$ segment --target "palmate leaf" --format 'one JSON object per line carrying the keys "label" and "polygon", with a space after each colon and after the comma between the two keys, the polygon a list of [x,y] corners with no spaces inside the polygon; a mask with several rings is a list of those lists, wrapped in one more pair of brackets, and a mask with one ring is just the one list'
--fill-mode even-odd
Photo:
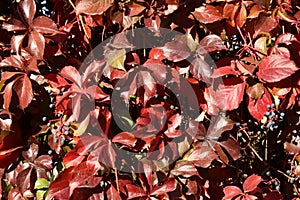
{"label": "palmate leaf", "polygon": [[207,133],[203,132],[197,135],[196,138],[200,141],[185,155],[184,159],[193,162],[197,166],[205,168],[209,167],[213,160],[221,160],[223,163],[228,164],[229,160],[228,156],[225,154],[224,150],[226,150],[228,154],[232,157],[232,159],[236,160],[241,157],[240,150],[238,143],[230,138],[224,141],[218,141],[219,138],[224,131],[228,131],[232,129],[234,125],[232,121],[224,117],[218,116],[212,122],[207,131]]}
{"label": "palmate leaf", "polygon": [[28,51],[38,59],[43,59],[44,52],[45,46],[45,37],[41,34],[65,34],[58,30],[56,25],[53,20],[44,16],[40,16],[35,19],[34,20],[34,16],[36,11],[36,5],[34,0],[22,0],[18,5],[18,10],[19,14],[24,21],[24,24],[20,20],[14,19],[10,20],[9,23],[4,22],[3,28],[9,31],[13,31],[28,30],[24,35],[19,35],[13,36],[11,40],[11,44],[13,48],[13,50],[20,54],[20,49],[22,48],[22,44],[25,36],[28,36]]}

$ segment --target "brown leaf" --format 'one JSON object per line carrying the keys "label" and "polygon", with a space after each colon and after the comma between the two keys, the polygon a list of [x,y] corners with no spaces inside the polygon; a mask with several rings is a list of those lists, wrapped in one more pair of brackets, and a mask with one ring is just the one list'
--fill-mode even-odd
{"label": "brown leaf", "polygon": [[144,11],[146,7],[143,6],[139,4],[132,2],[133,3],[129,2],[131,3],[126,4],[129,8],[130,9],[129,16],[131,17],[139,14],[143,11]]}

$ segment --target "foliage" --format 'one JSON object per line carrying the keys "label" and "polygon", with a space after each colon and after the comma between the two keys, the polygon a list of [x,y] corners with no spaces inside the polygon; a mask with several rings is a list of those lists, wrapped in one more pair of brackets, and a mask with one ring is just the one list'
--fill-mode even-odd
{"label": "foliage", "polygon": [[[115,0],[46,0],[42,1],[26,0],[14,1],[0,1],[1,21],[0,56],[0,110],[0,199],[201,199],[300,199],[300,146],[299,142],[300,44],[300,3],[295,0],[251,0],[247,1],[203,0],[131,0],[127,1]],[[138,41],[130,40],[134,29],[147,28]],[[174,36],[164,36],[163,29],[168,29]],[[94,58],[96,48],[100,47],[102,54]],[[196,96],[197,102],[190,101],[190,91]],[[131,50],[141,42],[145,46],[141,49]],[[157,44],[146,44],[154,41],[148,38],[157,39]],[[118,105],[118,110],[114,110],[114,105]]]}

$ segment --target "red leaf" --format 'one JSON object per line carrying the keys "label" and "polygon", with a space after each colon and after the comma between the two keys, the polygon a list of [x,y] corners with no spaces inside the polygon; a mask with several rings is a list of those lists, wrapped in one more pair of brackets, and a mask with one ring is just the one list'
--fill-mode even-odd
{"label": "red leaf", "polygon": [[160,48],[152,48],[149,53],[149,58],[155,60],[161,60],[165,59],[164,53],[162,49]]}
{"label": "red leaf", "polygon": [[23,151],[22,154],[23,157],[27,160],[31,162],[33,162],[37,156],[39,148],[38,149],[38,145],[33,143],[34,144],[31,144],[29,149],[27,151]]}
{"label": "red leaf", "polygon": [[162,184],[164,185],[154,187],[151,192],[151,195],[159,195],[166,194],[166,193],[174,191],[176,188],[176,180],[172,178],[168,179],[165,183]]}
{"label": "red leaf", "polygon": [[34,162],[34,163],[43,168],[46,168],[50,170],[52,169],[52,160],[50,156],[48,155],[42,155],[38,157]]}
{"label": "red leaf", "polygon": [[33,94],[32,85],[30,79],[29,80],[28,76],[23,76],[22,78],[18,79],[14,85],[14,89],[16,92],[18,96],[19,100],[19,107],[23,110],[27,107],[32,100],[33,98]]}
{"label": "red leaf", "polygon": [[261,178],[262,177],[254,174],[252,175],[246,179],[243,185],[243,189],[245,193],[248,192],[250,192],[256,189],[259,183],[263,181],[263,179]]}
{"label": "red leaf", "polygon": [[233,159],[234,160],[236,160],[240,158],[241,157],[241,153],[240,152],[241,148],[240,148],[239,144],[231,139],[227,139],[226,141],[218,142],[218,144],[224,148],[225,148],[225,149]]}
{"label": "red leaf", "polygon": [[290,33],[283,33],[285,34],[280,34],[282,35],[278,36],[275,43],[276,45],[282,43],[289,45],[292,41],[297,41],[296,37],[292,34]]}
{"label": "red leaf", "polygon": [[207,83],[211,83],[211,76],[212,72],[210,67],[207,62],[203,59],[199,57],[196,57],[192,62],[190,68],[190,70],[193,75],[193,77],[200,81],[206,82]]}
{"label": "red leaf", "polygon": [[238,75],[239,73],[238,71],[234,70],[234,68],[230,66],[226,66],[222,67],[215,69],[212,75],[211,76],[212,78],[216,78],[227,75]]}
{"label": "red leaf", "polygon": [[69,80],[74,83],[80,84],[81,78],[79,73],[75,67],[71,66],[65,66],[60,72],[61,75],[65,78]]}
{"label": "red leaf", "polygon": [[32,24],[33,20],[36,10],[36,5],[34,1],[35,0],[22,0],[24,1],[20,1],[20,3],[18,5],[18,10],[25,19],[26,22],[30,25]]}
{"label": "red leaf", "polygon": [[[227,48],[223,43],[222,39],[219,36],[211,34],[212,35],[208,35],[202,39],[199,43],[199,48],[198,46],[197,52],[200,52],[200,54],[205,55],[208,51],[208,53],[216,51],[226,50]],[[203,52],[204,49],[207,52]]]}
{"label": "red leaf", "polygon": [[43,58],[45,46],[45,40],[44,36],[37,32],[37,31],[34,30],[30,32],[28,42],[28,47],[30,51],[30,53],[36,57],[38,59],[42,60]]}
{"label": "red leaf", "polygon": [[175,166],[171,173],[176,176],[182,176],[188,178],[195,175],[199,175],[198,172],[193,163],[185,160],[181,160],[177,161]]}
{"label": "red leaf", "polygon": [[85,162],[78,165],[80,166],[75,167],[71,167],[67,169],[60,173],[56,179],[50,184],[49,188],[49,192],[47,198],[45,198],[49,200],[53,198],[60,199],[69,199],[73,193],[74,189],[83,187],[88,188],[92,188],[99,184],[102,179],[102,177],[98,177],[93,175],[89,170],[87,167],[86,162]]}
{"label": "red leaf", "polygon": [[245,23],[247,19],[247,11],[245,6],[243,2],[240,5],[240,9],[238,14],[237,15],[235,20],[236,24],[238,27],[242,27]]}
{"label": "red leaf", "polygon": [[262,11],[263,13],[263,9],[258,5],[255,5],[251,7],[250,12],[247,18],[257,18]]}
{"label": "red leaf", "polygon": [[268,107],[267,106],[272,104],[272,99],[267,89],[264,89],[264,94],[262,94],[261,98],[257,99],[254,99],[248,96],[247,100],[248,108],[248,109],[250,113],[255,119],[259,121],[263,118],[265,113],[268,111]]}
{"label": "red leaf", "polygon": [[122,144],[126,146],[133,147],[134,147],[137,141],[137,140],[133,134],[128,132],[122,132],[118,134],[113,138],[112,142],[114,142]]}
{"label": "red leaf", "polygon": [[215,97],[219,107],[224,110],[233,110],[239,107],[240,104],[243,99],[244,91],[244,89],[246,84],[247,83],[243,82],[235,85],[222,85],[224,84],[219,85],[219,86],[215,94]]}
{"label": "red leaf", "polygon": [[259,71],[257,72],[257,76],[267,82],[277,82],[290,76],[294,73],[299,69],[293,61],[286,57],[281,55],[272,55],[267,57],[262,60],[259,66]]}
{"label": "red leaf", "polygon": [[178,62],[183,60],[189,57],[191,52],[191,51],[186,43],[185,43],[181,40],[174,40],[176,41],[169,42],[164,45],[164,47],[160,48],[163,50],[164,54],[164,55],[167,59],[172,61],[174,62]]}
{"label": "red leaf", "polygon": [[128,194],[128,199],[131,199],[141,197],[146,196],[146,193],[138,186],[132,184],[128,184],[124,187],[126,187]]}
{"label": "red leaf", "polygon": [[68,83],[62,76],[55,74],[49,74],[45,76],[45,78],[50,86],[53,88],[57,88],[62,87],[68,85]]}
{"label": "red leaf", "polygon": [[211,149],[212,148],[205,145],[201,145],[203,146],[197,146],[194,148],[189,152],[189,157],[188,155],[187,160],[192,162],[197,166],[204,168],[205,168],[209,167],[212,161],[218,158],[217,154]]}
{"label": "red leaf", "polygon": [[78,15],[82,13],[89,15],[100,15],[104,12],[110,7],[113,2],[113,0],[100,0],[102,1],[96,0],[79,0],[81,1],[76,1],[78,2],[76,5],[76,14]]}
{"label": "red leaf", "polygon": [[4,109],[9,110],[9,108],[12,96],[12,91],[13,91],[12,89],[15,82],[15,80],[13,81],[8,83],[5,88],[3,92],[4,93],[3,97],[4,101],[3,106]]}
{"label": "red leaf", "polygon": [[63,34],[63,32],[59,31],[57,28],[56,23],[55,25],[54,21],[47,17],[43,16],[38,16],[40,17],[35,18],[33,22],[33,26],[35,30],[36,31],[40,33],[47,34]]}
{"label": "red leaf", "polygon": [[15,31],[26,30],[26,26],[19,20],[15,19],[12,19],[9,21],[10,23],[3,22],[2,27],[2,28],[7,30],[8,31]]}
{"label": "red leaf", "polygon": [[220,137],[223,132],[227,131],[232,130],[233,127],[235,123],[229,119],[225,117],[219,116],[219,115],[214,119],[213,118],[212,123],[208,128],[207,133],[207,137],[208,137],[215,140]]}
{"label": "red leaf", "polygon": [[19,174],[18,172],[17,179],[17,183],[19,191],[23,194],[28,190],[30,190],[30,188],[32,185],[34,180],[33,179],[34,177],[32,175],[32,169],[34,168],[30,167],[29,167],[24,170],[22,170]]}
{"label": "red leaf", "polygon": [[273,17],[272,16],[260,15],[260,16],[257,21],[254,27],[255,27],[255,32],[253,36],[255,38],[261,33],[267,33],[271,31],[275,28],[276,28],[278,24],[277,20]]}
{"label": "red leaf", "polygon": [[223,190],[223,191],[225,195],[222,199],[223,200],[231,200],[235,197],[239,195],[243,194],[242,190],[239,188],[235,186],[226,186]]}
{"label": "red leaf", "polygon": [[207,6],[202,6],[198,8],[196,8],[194,12],[192,12],[196,19],[202,23],[211,23],[222,20],[223,19],[222,15],[216,7],[209,5],[205,5]]}

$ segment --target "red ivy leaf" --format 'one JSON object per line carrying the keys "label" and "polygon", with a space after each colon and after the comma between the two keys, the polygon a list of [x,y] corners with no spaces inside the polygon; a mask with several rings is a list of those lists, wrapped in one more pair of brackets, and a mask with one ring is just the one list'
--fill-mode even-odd
{"label": "red ivy leaf", "polygon": [[252,175],[246,179],[243,185],[243,189],[245,193],[248,192],[250,192],[256,189],[259,183],[263,181],[263,179],[261,178],[262,177],[254,174]]}
{"label": "red ivy leaf", "polygon": [[8,83],[5,88],[3,93],[4,93],[3,97],[4,101],[3,105],[4,109],[9,110],[9,108],[12,96],[12,91],[13,91],[12,89],[15,82],[15,80],[13,81]]}
{"label": "red ivy leaf", "polygon": [[96,0],[79,0],[81,1],[76,1],[78,2],[76,5],[76,14],[78,15],[83,13],[89,15],[100,15],[104,12],[110,7],[113,2],[113,0],[100,0],[102,1]]}
{"label": "red ivy leaf", "polygon": [[193,163],[185,160],[181,160],[177,161],[175,166],[171,173],[176,176],[182,176],[188,178],[194,175],[198,175],[198,172]]}
{"label": "red ivy leaf", "polygon": [[154,187],[151,192],[151,195],[160,195],[165,194],[169,192],[174,191],[176,188],[176,180],[172,178],[170,179],[169,179],[164,183],[162,184],[164,185]]}
{"label": "red ivy leaf", "polygon": [[29,50],[30,48],[30,53],[36,57],[38,59],[43,59],[44,52],[45,46],[45,39],[43,35],[34,30],[29,34],[28,45]]}
{"label": "red ivy leaf", "polygon": [[174,40],[176,41],[169,42],[164,45],[164,47],[160,48],[163,50],[164,54],[164,55],[167,59],[172,61],[175,62],[181,61],[189,57],[191,52],[191,51],[186,43],[185,43],[181,40]]}
{"label": "red ivy leaf", "polygon": [[92,172],[87,168],[86,162],[82,163],[76,167],[71,167],[67,169],[60,173],[56,179],[50,184],[49,188],[49,192],[47,197],[46,200],[49,200],[53,198],[60,199],[70,199],[73,193],[74,189],[82,187],[88,188],[92,188],[99,184],[102,179],[102,177],[98,177],[94,176]]}
{"label": "red ivy leaf", "polygon": [[28,190],[30,189],[31,185],[32,185],[34,180],[32,179],[34,178],[32,173],[32,169],[34,169],[31,167],[29,167],[27,168],[19,173],[18,172],[17,179],[17,185],[20,187],[18,187],[20,192],[23,194]]}
{"label": "red ivy leaf", "polygon": [[141,197],[146,196],[146,193],[138,186],[131,184],[127,184],[126,187],[128,194],[128,199],[131,199]]}
{"label": "red ivy leaf", "polygon": [[210,80],[212,72],[210,67],[207,62],[203,59],[199,57],[198,57],[194,59],[191,64],[190,70],[194,77],[195,78],[200,81],[206,82],[207,83],[211,83],[211,80]]}
{"label": "red ivy leaf", "polygon": [[198,146],[192,149],[189,153],[190,153],[187,159],[187,160],[192,162],[197,166],[204,168],[205,168],[209,167],[212,161],[218,158],[218,155],[211,149],[212,148],[205,145],[201,145],[203,146]]}
{"label": "red ivy leaf", "polygon": [[257,21],[255,25],[255,32],[253,36],[254,38],[258,36],[261,33],[267,33],[271,31],[275,28],[276,28],[278,24],[277,20],[273,17],[272,16],[260,15],[260,16]]}
{"label": "red ivy leaf", "polygon": [[212,23],[218,21],[219,21],[224,18],[223,17],[222,15],[216,7],[209,5],[205,5],[207,6],[202,6],[198,8],[196,8],[194,12],[192,12],[196,19],[202,23]]}
{"label": "red ivy leaf", "polygon": [[230,66],[226,66],[222,67],[215,69],[212,75],[211,76],[212,78],[216,78],[227,75],[238,75],[239,73],[238,71],[234,70],[234,68]]}
{"label": "red ivy leaf", "polygon": [[133,134],[128,132],[122,132],[118,134],[113,138],[112,142],[116,142],[130,147],[136,146],[135,145],[137,141],[137,140]]}
{"label": "red ivy leaf", "polygon": [[33,94],[32,85],[30,79],[29,80],[28,76],[23,76],[22,78],[18,79],[14,85],[14,89],[16,92],[19,98],[19,105],[22,110],[24,110],[29,104],[32,100],[33,98]]}
{"label": "red ivy leaf", "polygon": [[261,79],[267,82],[277,82],[290,76],[294,73],[299,69],[293,61],[286,57],[281,55],[272,55],[263,59],[259,66],[259,71],[257,72],[257,76]]}
{"label": "red ivy leaf", "polygon": [[[216,51],[226,50],[227,48],[223,43],[222,39],[219,36],[211,34],[212,35],[208,35],[202,39],[199,43],[199,46],[197,50],[200,54],[204,54]],[[204,49],[207,52],[203,52]]]}
{"label": "red ivy leaf", "polygon": [[268,111],[268,107],[267,106],[272,104],[272,99],[267,89],[264,89],[264,93],[262,94],[261,98],[257,99],[254,99],[249,96],[249,93],[247,99],[248,109],[250,113],[255,119],[259,121],[263,118],[265,113]]}
{"label": "red ivy leaf", "polygon": [[22,15],[25,19],[26,22],[30,25],[32,24],[33,20],[36,10],[36,5],[34,1],[35,0],[24,0],[20,2],[18,6],[18,10]]}
{"label": "red ivy leaf", "polygon": [[2,27],[2,28],[7,30],[8,31],[13,31],[26,30],[26,26],[19,20],[15,19],[12,19],[9,21],[10,23],[3,22]]}
{"label": "red ivy leaf", "polygon": [[223,200],[232,200],[233,198],[238,196],[239,195],[243,194],[242,190],[239,188],[235,186],[226,186],[223,190],[223,191],[225,195],[222,199]]}
{"label": "red ivy leaf", "polygon": [[56,34],[60,33],[62,34],[64,32],[60,32],[57,27],[53,20],[52,20],[49,18],[44,16],[40,16],[36,18],[35,18],[33,22],[33,26],[35,30],[36,31],[40,33],[47,34]]}
{"label": "red ivy leaf", "polygon": [[219,86],[215,94],[215,97],[219,107],[224,110],[233,110],[239,107],[240,104],[243,99],[244,91],[244,89],[246,84],[247,83],[243,82],[235,85],[222,85],[224,84],[219,85]]}
{"label": "red ivy leaf", "polygon": [[243,2],[240,5],[240,9],[238,14],[235,20],[236,21],[236,25],[239,27],[242,27],[245,23],[247,19],[247,11],[245,6]]}

